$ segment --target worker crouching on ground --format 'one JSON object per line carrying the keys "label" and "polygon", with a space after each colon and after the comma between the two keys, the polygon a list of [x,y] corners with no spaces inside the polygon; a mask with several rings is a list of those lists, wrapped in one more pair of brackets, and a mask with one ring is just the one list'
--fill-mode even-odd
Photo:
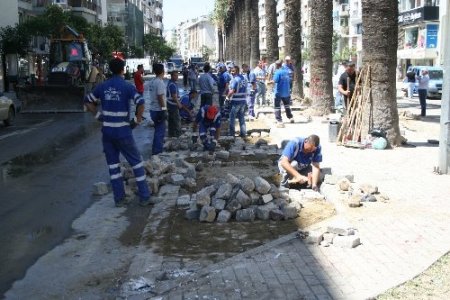
{"label": "worker crouching on ground", "polygon": [[195,133],[197,130],[198,125],[200,139],[204,147],[204,151],[208,151],[213,152],[217,145],[217,140],[219,139],[220,135],[221,118],[219,110],[216,106],[212,105],[205,105],[200,108],[195,121],[193,125],[193,131],[194,133],[193,138],[193,142],[196,143],[197,141],[197,136]]}
{"label": "worker crouching on ground", "polygon": [[192,90],[187,94],[183,96],[182,96],[180,100],[182,107],[179,112],[181,120],[186,123],[190,123],[194,121],[195,115],[194,110],[195,104],[198,94],[197,90]]}
{"label": "worker crouching on ground", "polygon": [[[123,179],[121,173],[119,155],[122,154],[131,166],[135,176],[141,205],[144,206],[150,204],[150,194],[146,180],[145,171],[141,160],[141,156],[136,146],[131,130],[141,123],[144,110],[144,100],[141,95],[137,92],[134,86],[126,82],[123,77],[125,64],[123,60],[116,58],[109,63],[109,67],[113,74],[112,78],[97,86],[92,93],[87,94],[84,101],[87,109],[95,115],[96,119],[103,123],[102,130],[103,135],[102,139],[104,152],[109,169],[111,183],[113,191],[115,204],[118,208],[125,205],[131,200],[125,197],[125,193]],[[130,122],[130,100],[134,100],[136,107],[136,113],[134,118]],[[99,103],[101,106],[101,111],[96,110]]]}
{"label": "worker crouching on ground", "polygon": [[296,184],[300,185],[300,188],[310,188],[318,192],[318,186],[320,182],[320,163],[322,159],[320,140],[317,135],[311,135],[307,138],[299,137],[289,141],[285,147],[279,160],[278,165],[280,171],[281,177],[280,187],[290,188],[290,185]]}

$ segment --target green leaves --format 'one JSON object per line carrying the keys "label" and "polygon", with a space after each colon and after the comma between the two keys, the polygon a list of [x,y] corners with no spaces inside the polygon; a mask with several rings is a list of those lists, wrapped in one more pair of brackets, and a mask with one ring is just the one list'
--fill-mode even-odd
{"label": "green leaves", "polygon": [[156,60],[160,60],[160,61],[169,59],[175,52],[175,49],[174,49],[166,44],[165,40],[161,37],[153,34],[145,34],[144,37],[143,46],[144,44],[144,50],[150,53],[150,57],[151,56]]}

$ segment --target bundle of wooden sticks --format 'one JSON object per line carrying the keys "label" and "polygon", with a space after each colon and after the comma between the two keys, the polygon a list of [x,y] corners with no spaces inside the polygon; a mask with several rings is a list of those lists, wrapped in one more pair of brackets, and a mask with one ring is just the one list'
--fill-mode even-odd
{"label": "bundle of wooden sticks", "polygon": [[[358,74],[354,91],[341,123],[341,127],[338,135],[337,142],[345,146],[359,145],[361,140],[361,133],[363,124],[362,120],[365,106],[367,102],[369,102],[371,95],[370,73],[371,71],[370,66],[367,66]],[[347,83],[347,88],[350,86]]]}

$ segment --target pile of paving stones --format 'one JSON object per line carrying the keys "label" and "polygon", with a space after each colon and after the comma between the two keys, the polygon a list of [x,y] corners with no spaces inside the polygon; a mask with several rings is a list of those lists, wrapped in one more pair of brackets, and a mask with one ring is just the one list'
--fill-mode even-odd
{"label": "pile of paving stones", "polygon": [[188,206],[185,216],[188,220],[197,219],[203,222],[227,222],[233,219],[241,222],[254,221],[255,219],[264,220],[276,220],[276,221],[296,218],[301,210],[301,205],[297,202],[290,201],[289,194],[285,191],[281,191],[274,185],[269,183],[263,178],[258,176],[253,179],[239,175],[228,174],[223,178],[217,178],[214,183],[205,187],[196,193],[191,195],[183,195],[177,199],[177,206]]}
{"label": "pile of paving stones", "polygon": [[307,232],[301,231],[298,232],[298,236],[303,239],[305,239],[306,243],[316,245],[320,245],[326,247],[333,246],[343,248],[353,248],[361,244],[359,236],[357,230],[352,227],[349,223],[341,220],[337,220],[329,225],[323,230],[320,229]]}
{"label": "pile of paving stones", "polygon": [[348,204],[348,206],[353,208],[362,206],[362,203],[366,202],[375,202],[379,201],[384,202],[388,201],[389,197],[380,193],[377,186],[369,183],[355,184],[353,175],[329,175],[327,174],[321,187],[322,194],[328,199],[338,199]]}

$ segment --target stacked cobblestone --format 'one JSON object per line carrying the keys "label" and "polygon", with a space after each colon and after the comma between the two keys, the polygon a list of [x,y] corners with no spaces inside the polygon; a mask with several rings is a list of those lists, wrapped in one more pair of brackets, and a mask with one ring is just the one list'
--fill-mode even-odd
{"label": "stacked cobblestone", "polygon": [[304,239],[306,243],[314,245],[320,245],[326,247],[333,246],[343,248],[348,248],[350,249],[356,247],[361,244],[359,235],[357,230],[352,227],[348,222],[342,220],[338,220],[328,225],[326,229],[318,229],[307,232],[299,231],[298,236],[303,239]]}

